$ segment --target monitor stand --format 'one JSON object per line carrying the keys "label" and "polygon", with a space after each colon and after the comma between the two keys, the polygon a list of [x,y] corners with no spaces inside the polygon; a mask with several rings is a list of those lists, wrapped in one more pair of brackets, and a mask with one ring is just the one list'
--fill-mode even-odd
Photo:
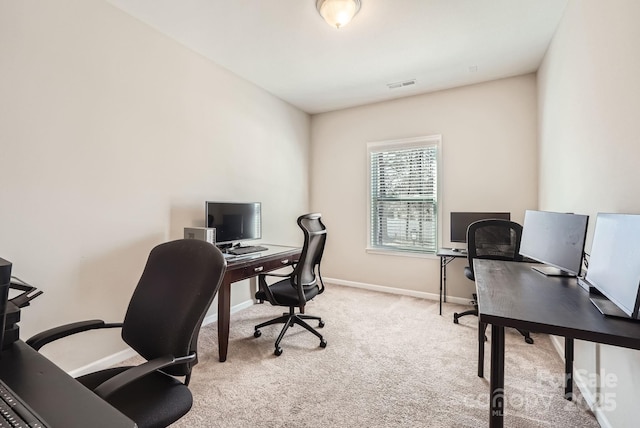
{"label": "monitor stand", "polygon": [[620,318],[633,321],[640,321],[634,317],[630,316],[619,308],[616,304],[612,302],[604,296],[600,295],[593,295],[590,299],[594,306],[604,315],[609,317]]}
{"label": "monitor stand", "polygon": [[571,277],[575,277],[576,275],[572,273],[565,271],[555,267],[549,266],[532,266],[532,269],[546,276],[550,276]]}

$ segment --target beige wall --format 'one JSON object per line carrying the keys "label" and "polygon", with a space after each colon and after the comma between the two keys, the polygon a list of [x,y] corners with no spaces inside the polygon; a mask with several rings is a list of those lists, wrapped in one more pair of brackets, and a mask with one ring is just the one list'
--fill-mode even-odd
{"label": "beige wall", "polygon": [[[263,202],[264,241],[296,244],[302,239],[294,219],[308,209],[309,116],[208,61],[101,0],[16,1],[0,0],[0,148],[2,167],[0,186],[0,256],[14,262],[14,274],[46,292],[23,311],[21,326],[22,338],[63,322],[92,318],[120,321],[150,249],[161,242],[182,237],[184,226],[204,226],[204,200],[255,201]],[[106,340],[91,339],[91,345],[78,352],[68,345],[48,351],[63,368],[71,369],[123,349],[116,332]],[[232,305],[249,299],[249,287],[238,284],[233,287]],[[86,346],[90,339],[78,339]]]}
{"label": "beige wall", "polygon": [[[571,0],[539,73],[540,161],[540,209],[570,211],[591,215],[586,251],[589,252],[597,212],[640,213],[640,181],[638,177],[638,160],[640,156],[640,54],[640,3],[636,0],[618,0],[607,2],[596,0]],[[575,364],[579,380],[587,385],[589,399],[602,398],[604,404],[596,409],[603,426],[624,427],[637,426],[637,398],[640,391],[640,352],[577,341]],[[593,382],[596,374],[604,374],[599,382]]]}
{"label": "beige wall", "polygon": [[[443,215],[441,225],[443,247],[449,245],[449,211],[510,211],[514,220],[521,222],[526,208],[536,208],[537,198],[536,128],[537,124],[536,80],[533,74],[486,83],[312,116],[312,132],[311,201],[312,209],[323,212],[330,233],[323,263],[323,274],[330,278],[373,286],[396,288],[438,296],[439,261],[436,257],[424,258],[371,254],[365,251],[367,243],[367,143],[372,142],[438,134],[442,135],[441,201],[440,208]],[[469,300],[474,284],[461,275],[465,260],[458,259],[449,266],[449,294]]]}

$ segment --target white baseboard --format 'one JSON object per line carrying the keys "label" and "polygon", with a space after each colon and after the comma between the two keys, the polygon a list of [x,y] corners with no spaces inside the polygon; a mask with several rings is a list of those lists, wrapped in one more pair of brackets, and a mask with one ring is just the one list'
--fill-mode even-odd
{"label": "white baseboard", "polygon": [[80,376],[110,367],[128,359],[135,356],[137,354],[130,347],[124,350],[111,355],[74,370],[68,371],[69,375],[75,378],[76,377]]}
{"label": "white baseboard", "polygon": [[[345,286],[393,294],[402,295],[439,301],[439,294],[430,293],[403,289],[372,284],[329,278],[324,278],[324,282],[328,283]],[[446,303],[453,303],[465,305],[469,304],[471,299],[451,296],[446,296]]]}
{"label": "white baseboard", "polygon": [[[247,300],[231,307],[230,312],[232,314],[253,306],[254,302],[253,300]],[[217,321],[218,316],[217,311],[205,317],[202,325],[205,326],[212,323]]]}
{"label": "white baseboard", "polygon": [[[588,406],[595,416],[598,422],[602,428],[612,428],[612,426],[607,417],[607,416],[598,405],[596,398],[588,387],[588,379],[586,379],[578,372],[574,370],[573,375],[574,386],[578,388]],[[550,335],[551,342],[563,361],[564,361],[564,341],[562,337]]]}
{"label": "white baseboard", "polygon": [[[133,349],[129,348],[119,352],[118,352],[74,370],[69,371],[68,374],[74,378],[80,376],[113,366],[137,355]],[[253,300],[248,300],[236,305],[231,308],[231,314],[247,308],[254,304]],[[205,317],[202,325],[204,326],[217,321],[217,312]]]}

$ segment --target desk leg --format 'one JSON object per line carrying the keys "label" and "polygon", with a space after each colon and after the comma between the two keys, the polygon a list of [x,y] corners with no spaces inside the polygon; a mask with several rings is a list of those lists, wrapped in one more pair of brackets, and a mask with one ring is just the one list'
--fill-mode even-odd
{"label": "desk leg", "polygon": [[446,256],[443,260],[443,284],[442,282],[443,290],[443,302],[447,302],[446,297],[446,293],[447,287],[446,289],[447,273],[446,274],[447,269],[446,268],[449,262],[453,260],[454,259],[447,259]]}
{"label": "desk leg", "polygon": [[443,282],[444,278],[443,273],[444,269],[446,269],[444,262],[444,259],[441,255],[440,260],[440,272],[439,303],[439,315],[442,315],[442,310],[443,290]]}
{"label": "desk leg", "polygon": [[484,369],[485,339],[487,324],[479,321],[478,326],[478,377],[484,377]]}
{"label": "desk leg", "polygon": [[226,361],[227,355],[229,336],[230,312],[230,293],[231,283],[224,279],[218,293],[218,335],[219,357],[219,361],[222,362]]}
{"label": "desk leg", "polygon": [[574,349],[574,338],[565,337],[565,399],[571,401],[573,397],[573,371]]}
{"label": "desk leg", "polygon": [[491,393],[490,400],[490,428],[502,428],[504,423],[503,419],[504,413],[504,359],[505,347],[504,326],[501,326],[492,324],[491,329],[491,368],[490,389]]}

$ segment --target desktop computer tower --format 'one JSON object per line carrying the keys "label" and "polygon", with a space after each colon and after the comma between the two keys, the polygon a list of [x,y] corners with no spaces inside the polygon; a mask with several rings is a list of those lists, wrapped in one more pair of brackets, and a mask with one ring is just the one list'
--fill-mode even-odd
{"label": "desktop computer tower", "polygon": [[216,240],[216,228],[196,227],[184,227],[184,239],[195,239],[205,241],[215,246]]}
{"label": "desktop computer tower", "polygon": [[[29,305],[29,302],[42,293],[32,286],[16,278],[12,278],[11,274],[12,268],[12,263],[4,259],[0,258],[0,349],[4,350],[19,339],[19,327],[17,323],[20,321],[21,308]],[[13,289],[21,292],[21,293],[9,299],[9,289]]]}
{"label": "desktop computer tower", "polygon": [[9,305],[8,296],[11,279],[12,263],[4,259],[0,258],[0,348],[4,344],[6,320],[7,316],[7,310]]}

